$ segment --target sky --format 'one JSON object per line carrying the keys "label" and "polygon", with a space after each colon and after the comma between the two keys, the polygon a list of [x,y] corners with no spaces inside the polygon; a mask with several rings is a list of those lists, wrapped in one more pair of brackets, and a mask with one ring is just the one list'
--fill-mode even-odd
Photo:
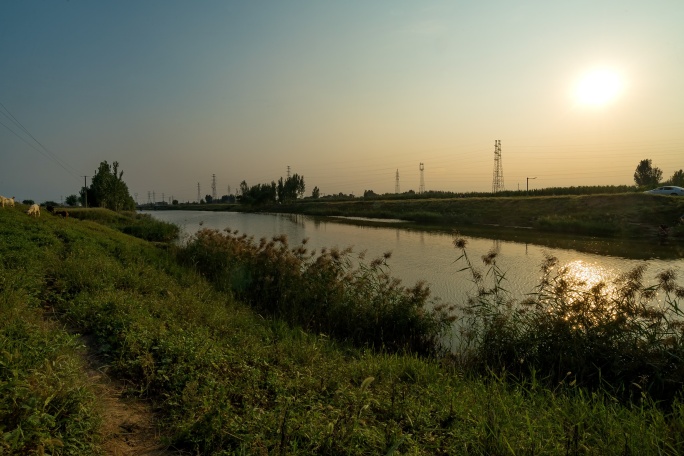
{"label": "sky", "polygon": [[650,158],[666,179],[684,166],[684,10],[682,0],[496,1],[310,1],[50,0],[0,1],[0,195],[26,200],[59,202],[88,183],[102,161],[117,162],[131,194],[140,203],[165,200],[193,201],[210,194],[215,179],[217,196],[233,193],[244,179],[249,186],[278,180],[289,172],[304,176],[307,196],[317,186],[322,194],[394,193],[398,171],[400,191],[419,190],[421,162],[425,189],[458,192],[491,191],[495,172],[495,140],[501,140],[501,171],[505,190],[592,185],[631,185],[638,162]]}

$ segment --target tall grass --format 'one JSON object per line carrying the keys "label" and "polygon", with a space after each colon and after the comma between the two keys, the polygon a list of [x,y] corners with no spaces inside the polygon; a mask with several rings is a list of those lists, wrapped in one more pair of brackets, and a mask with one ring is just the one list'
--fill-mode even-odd
{"label": "tall grass", "polygon": [[39,220],[27,217],[20,208],[6,209],[0,213],[0,454],[28,455],[33,454],[96,454],[99,422],[95,395],[87,378],[83,373],[82,347],[77,337],[68,333],[64,328],[47,317],[45,308],[50,306],[45,300],[44,289],[49,264],[56,260],[61,242],[54,234],[62,232],[66,221],[54,219],[53,233],[45,229],[49,219]]}
{"label": "tall grass", "polygon": [[457,259],[465,264],[463,270],[470,273],[475,289],[464,308],[462,335],[465,347],[462,359],[466,365],[482,372],[505,372],[517,378],[540,378],[548,385],[575,384],[595,390],[604,389],[623,398],[641,399],[646,396],[669,405],[681,394],[684,383],[684,313],[678,303],[684,296],[684,288],[676,284],[674,271],[669,270],[657,274],[655,285],[644,285],[645,267],[638,267],[608,283],[602,281],[591,285],[571,274],[567,267],[558,267],[556,258],[548,257],[541,266],[541,280],[535,291],[519,303],[506,291],[505,274],[497,263],[497,253],[493,251],[483,257],[486,273],[479,270],[467,256],[465,239],[455,239],[455,245],[462,255]]}
{"label": "tall grass", "polygon": [[402,286],[399,280],[390,276],[387,262],[389,253],[366,264],[351,257],[351,249],[323,249],[319,254],[306,248],[306,241],[295,247],[290,247],[285,235],[258,242],[237,232],[204,229],[199,232],[177,254],[181,261],[192,266],[223,290],[230,290],[240,299],[252,305],[257,311],[269,314],[310,331],[326,333],[333,337],[358,345],[393,351],[405,350],[426,355],[440,353],[439,341],[454,319],[449,314],[449,309],[429,301],[429,288],[421,281],[411,288]]}

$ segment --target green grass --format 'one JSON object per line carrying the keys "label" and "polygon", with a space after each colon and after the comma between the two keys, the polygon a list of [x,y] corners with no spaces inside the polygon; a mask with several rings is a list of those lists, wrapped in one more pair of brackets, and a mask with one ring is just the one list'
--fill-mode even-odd
{"label": "green grass", "polygon": [[[0,295],[3,317],[0,321],[2,363],[0,370],[1,453],[16,454],[96,454],[98,414],[78,360],[76,339],[65,328],[85,334],[116,375],[130,384],[128,393],[152,400],[168,442],[192,454],[675,454],[684,452],[684,407],[676,399],[667,412],[646,399],[625,405],[605,390],[589,391],[567,381],[551,388],[533,378],[513,381],[508,375],[482,375],[461,369],[448,358],[427,358],[408,353],[382,353],[334,341],[326,334],[310,333],[273,316],[260,315],[189,268],[178,264],[170,251],[89,221],[45,217],[34,219],[12,210],[0,212],[0,250],[3,268]],[[45,313],[45,307],[56,310],[54,316]],[[13,399],[18,390],[26,399]],[[16,389],[16,381],[28,386]]]}
{"label": "green grass", "polygon": [[71,217],[81,220],[88,220],[97,222],[114,228],[138,238],[153,242],[167,242],[172,241],[178,238],[180,231],[179,227],[171,223],[160,221],[153,218],[148,214],[140,214],[133,212],[116,212],[101,208],[72,208],[69,211]]}

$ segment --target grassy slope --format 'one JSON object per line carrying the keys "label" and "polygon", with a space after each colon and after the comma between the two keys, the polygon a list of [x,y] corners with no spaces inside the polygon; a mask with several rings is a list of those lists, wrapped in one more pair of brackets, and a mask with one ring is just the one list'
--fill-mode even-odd
{"label": "grassy slope", "polygon": [[[470,380],[454,369],[407,355],[380,355],[340,347],[323,336],[309,335],[276,321],[263,319],[187,270],[180,269],[166,251],[92,222],[48,217],[33,219],[18,211],[0,211],[1,280],[0,367],[2,446],[6,449],[22,445],[16,426],[35,427],[45,446],[53,436],[69,447],[55,447],[56,451],[88,454],[96,441],[87,430],[96,426],[95,411],[87,386],[79,380],[73,338],[64,329],[66,324],[92,336],[102,356],[108,357],[119,376],[131,381],[132,393],[152,398],[175,445],[205,454],[226,452],[308,454],[483,454],[524,453],[555,454],[595,453],[672,454],[684,451],[684,411],[678,404],[670,416],[647,404],[629,409],[597,394],[590,397],[566,384],[551,392],[534,385],[514,386],[501,379]],[[34,389],[35,378],[56,369],[50,366],[74,365],[56,377],[69,380],[49,381]],[[18,378],[27,385],[22,403],[7,398]],[[58,426],[37,423],[28,416],[45,412],[56,419]],[[59,324],[45,323],[43,305],[55,306]],[[65,395],[69,399],[78,393],[79,401],[73,410],[54,402]],[[36,352],[41,343],[23,343],[27,340],[63,341]],[[24,441],[23,450],[38,450],[40,439]],[[89,423],[78,430],[67,423]]]}
{"label": "grassy slope", "polygon": [[422,222],[470,225],[494,224],[505,226],[524,226],[550,231],[560,231],[610,235],[648,236],[660,223],[672,227],[684,212],[684,198],[667,197],[639,194],[555,196],[533,197],[473,198],[387,201],[377,200],[362,200],[347,202],[327,202],[323,203],[303,201],[291,206],[293,212],[321,215],[343,215],[373,217],[390,217]]}

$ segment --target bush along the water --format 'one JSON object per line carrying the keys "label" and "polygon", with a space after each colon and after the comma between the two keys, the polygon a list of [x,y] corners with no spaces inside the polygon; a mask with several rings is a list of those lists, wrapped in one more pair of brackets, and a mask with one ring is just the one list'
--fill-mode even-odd
{"label": "bush along the water", "polygon": [[462,362],[480,371],[505,372],[519,378],[541,378],[550,386],[566,383],[596,389],[604,389],[624,399],[639,399],[647,396],[668,405],[682,392],[684,384],[684,313],[678,303],[684,296],[684,288],[676,284],[675,273],[670,270],[659,273],[653,285],[645,285],[645,268],[640,266],[608,283],[601,281],[592,284],[572,274],[568,267],[559,267],[556,258],[548,256],[541,266],[541,280],[535,291],[518,303],[505,288],[505,273],[497,263],[497,251],[492,251],[482,259],[488,271],[484,274],[473,265],[466,252],[466,240],[458,238],[454,243],[461,254],[458,260],[466,263],[462,271],[469,271],[476,289],[464,307],[461,333],[463,341]]}
{"label": "bush along the water", "polygon": [[354,258],[350,249],[323,249],[319,254],[306,248],[306,240],[292,249],[284,235],[255,242],[253,238],[233,232],[204,229],[199,232],[179,252],[179,257],[187,264],[192,265],[222,290],[230,290],[240,299],[249,303],[258,311],[272,315],[311,331],[320,332],[357,345],[392,351],[408,351],[421,354],[437,354],[441,349],[439,341],[453,320],[447,307],[430,301],[428,288],[422,281],[411,287],[404,287],[399,280],[391,277],[387,263],[389,253],[366,264],[362,256]]}

